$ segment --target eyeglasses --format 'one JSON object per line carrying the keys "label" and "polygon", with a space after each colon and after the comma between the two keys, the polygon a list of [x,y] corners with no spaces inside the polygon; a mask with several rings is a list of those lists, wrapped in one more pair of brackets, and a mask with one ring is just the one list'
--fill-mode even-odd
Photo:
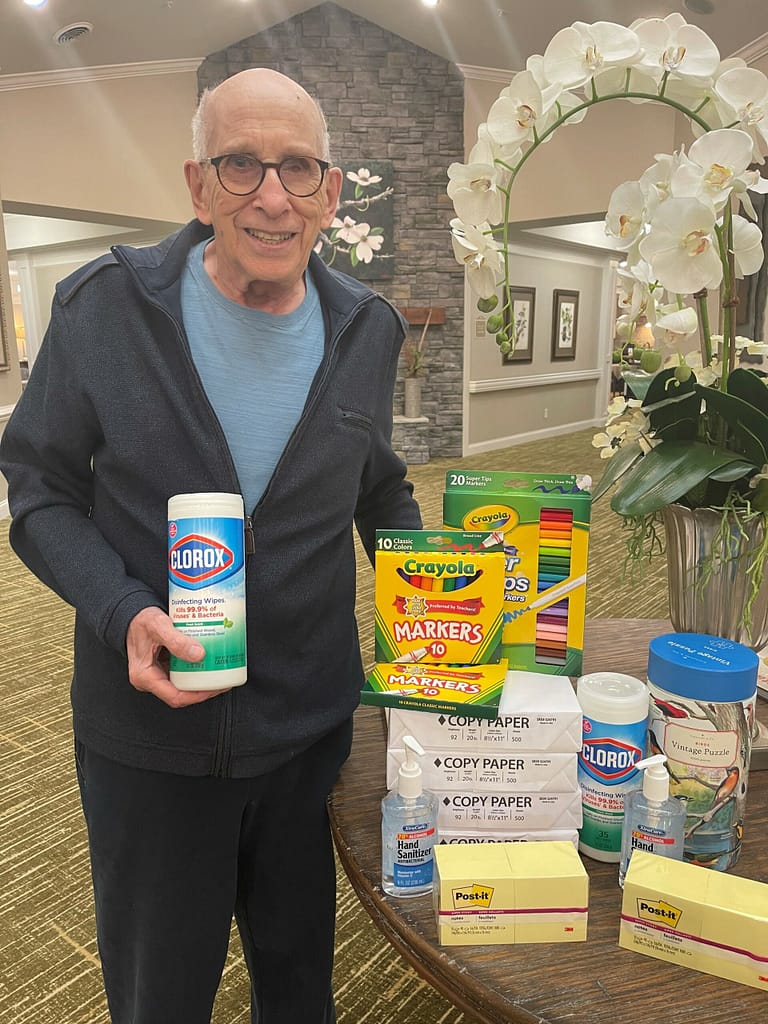
{"label": "eyeglasses", "polygon": [[249,195],[257,190],[263,182],[267,169],[274,168],[283,187],[288,193],[296,197],[308,197],[315,194],[321,187],[325,173],[329,169],[330,163],[312,157],[290,156],[279,162],[264,162],[248,154],[236,153],[216,156],[207,160],[215,169],[221,186],[231,194],[239,196]]}

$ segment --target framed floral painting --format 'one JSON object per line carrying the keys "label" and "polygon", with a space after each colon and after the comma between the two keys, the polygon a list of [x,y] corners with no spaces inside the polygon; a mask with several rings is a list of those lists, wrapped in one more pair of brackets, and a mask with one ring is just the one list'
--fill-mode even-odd
{"label": "framed floral painting", "polygon": [[575,359],[578,321],[579,292],[555,289],[553,295],[552,350],[551,355],[552,359]]}
{"label": "framed floral painting", "polygon": [[535,307],[535,289],[526,287],[510,287],[510,301],[511,305],[504,313],[504,331],[512,344],[512,350],[501,355],[503,364],[518,363],[531,363],[533,358],[533,338]]}
{"label": "framed floral painting", "polygon": [[361,160],[339,163],[344,179],[336,216],[331,227],[320,234],[315,250],[326,263],[361,280],[373,280],[388,279],[394,276],[393,204],[394,194],[394,177],[392,160]]}

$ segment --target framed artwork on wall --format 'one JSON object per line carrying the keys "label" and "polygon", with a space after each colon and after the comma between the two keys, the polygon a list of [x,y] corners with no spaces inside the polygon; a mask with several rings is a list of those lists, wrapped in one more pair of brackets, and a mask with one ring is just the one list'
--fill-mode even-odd
{"label": "framed artwork on wall", "polygon": [[535,307],[535,289],[527,287],[510,287],[510,294],[511,307],[504,312],[504,330],[513,344],[513,351],[502,355],[502,364],[519,363],[531,363],[533,356],[533,338]]}
{"label": "framed artwork on wall", "polygon": [[389,279],[394,277],[394,170],[392,160],[358,160],[338,164],[343,174],[343,184],[336,216],[330,228],[320,234],[315,250],[326,263],[361,280]]}
{"label": "framed artwork on wall", "polygon": [[551,359],[575,359],[578,318],[579,292],[574,291],[555,289],[553,295],[552,350]]}

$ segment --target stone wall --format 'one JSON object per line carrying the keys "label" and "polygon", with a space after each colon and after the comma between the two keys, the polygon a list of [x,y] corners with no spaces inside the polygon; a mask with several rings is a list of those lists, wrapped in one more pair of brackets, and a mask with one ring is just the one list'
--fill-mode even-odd
{"label": "stone wall", "polygon": [[[462,455],[463,321],[464,287],[462,270],[453,258],[448,225],[454,210],[445,192],[448,164],[463,159],[463,77],[455,65],[331,3],[323,3],[266,31],[208,56],[199,69],[198,82],[200,90],[252,66],[271,67],[299,81],[321,104],[329,124],[334,161],[389,159],[394,162],[394,213],[395,277],[368,283],[400,307],[444,307],[445,324],[428,328],[422,410],[429,423],[418,423],[418,462],[430,457]],[[399,449],[408,457],[408,424],[398,423]],[[399,379],[395,397],[394,413],[403,413],[403,386]],[[417,340],[422,327],[414,326],[410,333]]]}

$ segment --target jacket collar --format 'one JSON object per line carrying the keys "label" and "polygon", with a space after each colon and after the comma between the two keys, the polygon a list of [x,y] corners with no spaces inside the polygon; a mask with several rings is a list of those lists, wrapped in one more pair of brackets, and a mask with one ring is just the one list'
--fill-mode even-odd
{"label": "jacket collar", "polygon": [[[213,236],[212,228],[195,219],[156,245],[139,248],[127,246],[116,246],[112,249],[119,261],[127,263],[134,271],[143,285],[149,292],[169,296],[178,285],[190,249],[199,242]],[[348,313],[361,302],[373,297],[373,293],[366,285],[329,267],[313,252],[310,257],[309,268],[319,293],[323,307],[342,316]]]}

